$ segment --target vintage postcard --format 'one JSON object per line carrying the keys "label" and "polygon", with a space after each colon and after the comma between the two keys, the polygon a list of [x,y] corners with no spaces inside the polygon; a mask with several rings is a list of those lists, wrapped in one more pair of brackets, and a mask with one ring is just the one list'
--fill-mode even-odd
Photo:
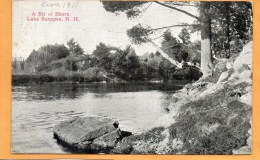
{"label": "vintage postcard", "polygon": [[180,154],[187,155],[223,155],[252,154],[252,110],[252,106],[253,15],[253,3],[248,1],[182,1],[98,1],[76,0],[12,0],[12,75],[11,152],[26,154],[36,153],[61,154],[130,154],[141,155],[145,154],[172,155]]}

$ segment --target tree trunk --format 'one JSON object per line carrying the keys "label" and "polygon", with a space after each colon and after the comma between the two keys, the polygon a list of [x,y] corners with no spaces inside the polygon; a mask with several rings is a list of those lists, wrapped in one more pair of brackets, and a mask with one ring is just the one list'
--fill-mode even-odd
{"label": "tree trunk", "polygon": [[230,30],[229,32],[230,24],[230,12],[229,14],[230,7],[230,3],[232,2],[225,2],[225,12],[226,10],[225,20],[226,24],[224,24],[225,26],[225,37],[226,39],[224,43],[224,48],[226,53],[225,58],[230,58]]}
{"label": "tree trunk", "polygon": [[151,40],[148,41],[160,52],[160,53],[163,57],[171,62],[171,63],[179,68],[182,68],[182,64],[177,62],[177,61],[174,60],[166,53],[157,45]]}
{"label": "tree trunk", "polygon": [[211,20],[209,12],[210,8],[210,2],[201,2],[200,10],[201,20],[201,68],[203,75],[203,77],[207,77],[212,75],[213,64],[212,63],[211,44]]}

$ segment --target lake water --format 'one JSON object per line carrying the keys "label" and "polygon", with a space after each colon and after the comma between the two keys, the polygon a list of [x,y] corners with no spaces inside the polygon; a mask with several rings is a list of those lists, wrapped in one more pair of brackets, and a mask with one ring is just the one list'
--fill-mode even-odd
{"label": "lake water", "polygon": [[59,145],[57,143],[53,136],[52,130],[54,125],[62,121],[82,116],[98,116],[111,118],[119,122],[119,127],[123,130],[130,131],[134,133],[140,133],[154,127],[157,122],[157,118],[167,113],[164,107],[169,106],[171,94],[181,88],[170,84],[136,84],[132,83],[122,84],[84,84],[56,83],[48,83],[50,84],[23,86],[12,86],[12,152],[19,153],[67,153],[66,149]]}

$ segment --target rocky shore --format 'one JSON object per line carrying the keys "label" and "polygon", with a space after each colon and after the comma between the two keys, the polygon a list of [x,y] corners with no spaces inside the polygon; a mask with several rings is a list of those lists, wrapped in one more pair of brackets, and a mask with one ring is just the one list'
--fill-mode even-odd
{"label": "rocky shore", "polygon": [[98,120],[95,118],[81,118],[61,123],[54,127],[54,136],[69,147],[78,150],[94,152],[100,152],[120,154],[251,154],[252,136],[252,47],[253,43],[249,42],[244,47],[241,53],[234,56],[227,60],[219,60],[216,65],[213,76],[202,79],[192,84],[188,84],[181,90],[172,96],[171,104],[168,108],[170,113],[158,119],[158,126],[148,131],[139,135],[123,134],[119,128],[118,123],[111,120]]}

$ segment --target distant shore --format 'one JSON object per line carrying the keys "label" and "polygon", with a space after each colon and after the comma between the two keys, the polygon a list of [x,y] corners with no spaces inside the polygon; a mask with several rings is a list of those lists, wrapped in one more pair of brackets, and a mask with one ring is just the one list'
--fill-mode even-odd
{"label": "distant shore", "polygon": [[56,77],[58,76],[54,76],[47,74],[40,74],[36,75],[30,74],[13,74],[12,77],[12,85],[16,85],[33,84],[55,83],[152,83],[156,84],[165,83],[175,83],[176,85],[183,86],[188,83],[190,83],[190,81],[188,80],[170,80],[166,81],[157,79],[155,80],[131,81],[127,81],[121,80],[116,79],[116,80],[111,79],[99,78],[97,77],[89,78],[78,76],[74,76],[70,77],[62,76]]}

